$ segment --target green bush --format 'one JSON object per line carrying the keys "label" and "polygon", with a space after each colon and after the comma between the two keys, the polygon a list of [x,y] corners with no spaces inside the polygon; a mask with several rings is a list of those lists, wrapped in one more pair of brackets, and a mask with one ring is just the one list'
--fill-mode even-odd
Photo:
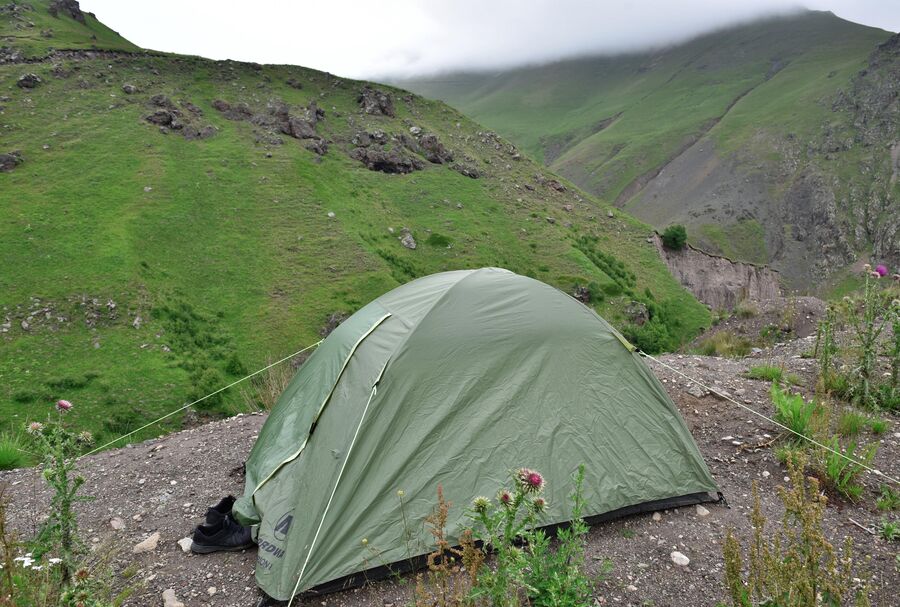
{"label": "green bush", "polygon": [[887,430],[888,426],[888,422],[886,420],[879,418],[874,418],[868,420],[867,424],[874,435],[879,435],[884,434]]}
{"label": "green bush", "polygon": [[679,224],[675,224],[666,228],[662,235],[662,241],[665,247],[671,250],[681,250],[687,245],[687,232],[685,227]]}
{"label": "green bush", "polygon": [[895,521],[882,520],[878,530],[880,535],[885,541],[892,542],[900,539],[900,523],[894,522]]}
{"label": "green bush", "polygon": [[438,248],[447,248],[451,243],[451,239],[443,235],[436,233],[431,233],[425,242],[430,246]]}

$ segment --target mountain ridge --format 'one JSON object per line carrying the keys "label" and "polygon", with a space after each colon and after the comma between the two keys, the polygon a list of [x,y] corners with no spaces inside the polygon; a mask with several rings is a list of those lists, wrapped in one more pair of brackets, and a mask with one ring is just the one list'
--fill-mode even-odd
{"label": "mountain ridge", "polygon": [[[826,278],[836,279],[859,257],[871,254],[892,264],[900,261],[898,226],[884,213],[897,204],[897,188],[885,188],[881,179],[859,179],[849,174],[852,167],[868,161],[863,157],[889,144],[898,124],[895,106],[881,108],[883,119],[877,142],[871,136],[862,148],[831,152],[828,133],[855,124],[851,99],[846,108],[832,107],[842,91],[852,96],[854,78],[879,80],[883,96],[890,93],[888,72],[897,59],[882,59],[877,70],[867,68],[874,52],[891,40],[891,33],[846,22],[829,13],[809,12],[790,17],[773,18],[709,34],[676,47],[640,54],[583,58],[489,75],[466,75],[467,81],[445,77],[431,84],[423,80],[400,81],[403,85],[429,97],[442,98],[513,140],[525,151],[584,188],[660,228],[670,223],[687,223],[694,244],[714,253],[774,264],[794,288],[809,289]],[[674,192],[662,185],[659,178],[678,158],[690,157],[691,148],[707,153],[695,162],[681,162],[684,183]],[[785,235],[783,225],[795,219],[790,212],[815,215],[825,231],[801,220],[805,234]],[[710,177],[711,162],[734,166]],[[821,249],[811,243],[814,237],[837,246]],[[744,184],[753,184],[754,192],[748,203]],[[883,217],[873,224],[856,220],[862,217]],[[864,198],[890,199],[887,207]],[[862,130],[857,125],[847,134],[852,140]],[[868,167],[880,176],[887,169]]]}

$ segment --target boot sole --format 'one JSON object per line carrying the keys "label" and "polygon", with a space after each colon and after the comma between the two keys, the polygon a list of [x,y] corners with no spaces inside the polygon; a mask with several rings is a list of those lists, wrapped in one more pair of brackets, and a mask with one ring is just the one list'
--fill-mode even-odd
{"label": "boot sole", "polygon": [[220,551],[231,552],[236,552],[246,550],[256,545],[252,543],[246,545],[230,547],[217,546],[197,545],[196,543],[192,543],[191,548],[191,552],[197,554],[207,554]]}

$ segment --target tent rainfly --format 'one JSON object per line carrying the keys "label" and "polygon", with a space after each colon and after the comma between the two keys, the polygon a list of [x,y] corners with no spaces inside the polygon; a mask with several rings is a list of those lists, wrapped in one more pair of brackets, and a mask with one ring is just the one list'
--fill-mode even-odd
{"label": "tent rainfly", "polygon": [[245,491],[233,509],[241,523],[258,525],[257,583],[267,595],[282,601],[309,590],[336,589],[368,567],[404,561],[431,551],[431,540],[421,522],[434,508],[439,483],[452,506],[447,531],[451,540],[459,537],[467,522],[464,511],[475,495],[495,495],[513,469],[526,467],[541,471],[548,480],[547,525],[567,522],[571,476],[581,463],[586,467],[585,498],[588,523],[632,513],[711,501],[717,488],[678,410],[632,346],[596,312],[551,286],[500,268],[437,273],[405,284],[371,302],[337,327],[298,371],[265,422],[247,462]]}

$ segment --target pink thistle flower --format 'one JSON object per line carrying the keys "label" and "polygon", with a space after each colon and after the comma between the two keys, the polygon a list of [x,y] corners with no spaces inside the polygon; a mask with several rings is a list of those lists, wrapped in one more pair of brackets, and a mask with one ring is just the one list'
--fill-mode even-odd
{"label": "pink thistle flower", "polygon": [[66,400],[62,399],[56,402],[56,407],[58,411],[62,412],[68,411],[73,407],[72,403]]}
{"label": "pink thistle flower", "polygon": [[43,429],[43,425],[39,422],[30,422],[26,428],[26,430],[29,434],[34,435],[40,434]]}
{"label": "pink thistle flower", "polygon": [[541,497],[536,497],[532,503],[533,507],[536,512],[542,512],[546,509],[547,505],[547,501]]}
{"label": "pink thistle flower", "polygon": [[879,279],[883,276],[877,271],[872,271],[870,275],[872,276],[870,277],[877,279]]}
{"label": "pink thistle flower", "polygon": [[882,277],[886,276],[888,274],[888,270],[886,266],[884,265],[878,265],[875,269],[876,272]]}
{"label": "pink thistle flower", "polygon": [[533,470],[522,468],[516,472],[516,479],[524,492],[529,493],[529,492],[538,493],[544,489],[544,480],[541,474]]}
{"label": "pink thistle flower", "polygon": [[510,506],[513,501],[513,495],[507,490],[503,489],[498,492],[497,499],[500,504],[504,506]]}

